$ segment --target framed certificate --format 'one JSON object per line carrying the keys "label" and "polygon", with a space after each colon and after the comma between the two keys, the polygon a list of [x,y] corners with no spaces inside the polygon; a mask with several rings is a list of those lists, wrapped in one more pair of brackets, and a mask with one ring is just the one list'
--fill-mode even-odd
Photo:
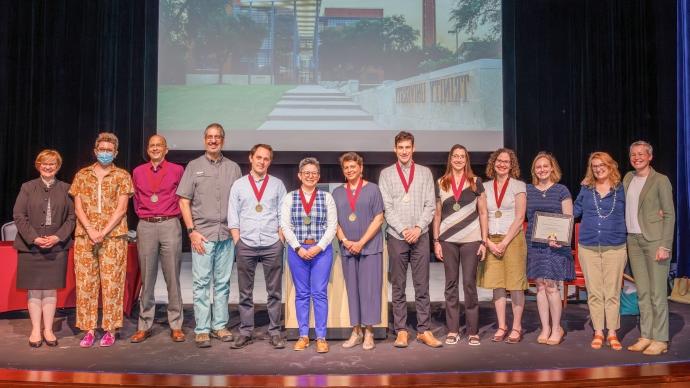
{"label": "framed certificate", "polygon": [[532,232],[531,241],[543,243],[548,243],[550,239],[555,239],[557,243],[566,246],[571,246],[574,219],[572,215],[568,215],[556,213],[536,212],[535,213],[534,229]]}

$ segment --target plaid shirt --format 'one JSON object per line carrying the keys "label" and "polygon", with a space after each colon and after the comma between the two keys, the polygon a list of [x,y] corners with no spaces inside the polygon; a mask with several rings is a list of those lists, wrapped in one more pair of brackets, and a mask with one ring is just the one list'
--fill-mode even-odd
{"label": "plaid shirt", "polygon": [[[429,224],[432,222],[435,210],[435,197],[433,176],[429,168],[416,164],[414,177],[408,192],[410,197],[409,202],[403,202],[405,191],[396,168],[395,164],[382,170],[379,179],[379,185],[383,199],[385,211],[385,218],[387,225],[387,233],[396,239],[403,240],[402,231],[417,226],[421,228],[422,233],[427,233]],[[409,180],[409,168],[402,167],[403,173]]]}

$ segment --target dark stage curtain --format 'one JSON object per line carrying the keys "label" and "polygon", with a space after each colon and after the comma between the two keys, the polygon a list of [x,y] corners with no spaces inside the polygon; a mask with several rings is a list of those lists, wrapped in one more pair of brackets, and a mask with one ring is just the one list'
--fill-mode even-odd
{"label": "dark stage curtain", "polygon": [[37,153],[43,148],[55,148],[62,154],[64,161],[58,177],[70,183],[78,168],[92,162],[93,141],[99,131],[113,131],[119,136],[120,146],[116,164],[128,169],[142,160],[142,131],[146,111],[155,107],[155,103],[144,99],[148,82],[156,83],[157,1],[111,0],[87,1],[63,0],[9,0],[0,3],[0,222],[11,220],[12,207],[21,183],[38,175],[32,164]]}
{"label": "dark stage curtain", "polygon": [[690,276],[690,245],[687,239],[690,234],[690,97],[690,0],[678,0],[677,21],[678,37],[677,56],[678,91],[677,102],[678,106],[677,115],[677,177],[676,181],[677,199],[677,214],[676,221],[677,225],[676,254],[678,260],[677,277]]}

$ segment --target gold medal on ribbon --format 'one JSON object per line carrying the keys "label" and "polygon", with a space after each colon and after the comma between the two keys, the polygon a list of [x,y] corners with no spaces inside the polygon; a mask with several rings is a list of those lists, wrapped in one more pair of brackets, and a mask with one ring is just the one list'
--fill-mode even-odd
{"label": "gold medal on ribbon", "polygon": [[158,198],[157,193],[156,195],[155,193],[151,195],[150,199],[152,203],[154,203],[158,202]]}
{"label": "gold medal on ribbon", "polygon": [[357,217],[355,213],[351,213],[348,217],[349,221],[354,222],[357,220]]}
{"label": "gold medal on ribbon", "polygon": [[502,216],[502,212],[499,210],[498,209],[495,213],[495,217],[497,218],[501,218]]}
{"label": "gold medal on ribbon", "polygon": [[303,218],[303,224],[306,225],[307,225],[311,224],[311,220],[310,216],[305,215]]}
{"label": "gold medal on ribbon", "polygon": [[410,201],[410,197],[408,193],[405,193],[402,199],[403,202],[408,203]]}
{"label": "gold medal on ribbon", "polygon": [[452,208],[453,208],[453,210],[457,212],[458,211],[459,211],[461,207],[459,203],[455,203]]}
{"label": "gold medal on ribbon", "polygon": [[262,212],[263,208],[263,207],[260,203],[255,206],[256,213],[257,212]]}

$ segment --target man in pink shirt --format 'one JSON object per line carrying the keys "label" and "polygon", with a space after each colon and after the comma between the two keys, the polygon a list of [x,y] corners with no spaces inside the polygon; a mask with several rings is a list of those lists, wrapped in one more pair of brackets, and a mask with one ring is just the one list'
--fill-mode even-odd
{"label": "man in pink shirt", "polygon": [[160,261],[167,287],[169,301],[167,309],[168,320],[171,331],[171,339],[176,342],[182,342],[186,339],[182,329],[183,318],[180,285],[180,270],[182,239],[182,231],[179,218],[181,213],[176,191],[184,171],[183,167],[165,160],[168,150],[165,138],[159,135],[154,135],[149,139],[147,150],[150,161],[135,168],[133,172],[134,198],[135,211],[140,220],[137,227],[137,244],[142,283],[139,303],[140,309],[137,332],[129,339],[133,343],[142,342],[152,334],[152,328],[155,312],[154,290]]}

